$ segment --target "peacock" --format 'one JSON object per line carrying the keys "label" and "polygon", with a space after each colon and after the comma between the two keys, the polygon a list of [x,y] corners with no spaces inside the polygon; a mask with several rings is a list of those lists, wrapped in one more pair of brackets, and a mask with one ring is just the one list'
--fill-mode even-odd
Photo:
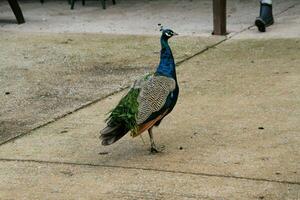
{"label": "peacock", "polygon": [[136,80],[129,90],[129,92],[122,98],[114,109],[110,111],[106,121],[107,125],[104,129],[100,131],[100,138],[104,146],[113,144],[130,131],[131,136],[135,137],[147,130],[150,138],[150,149],[151,153],[156,153],[160,151],[155,144],[152,130],[154,126],[158,126],[164,118],[166,116],[172,111],[176,104],[179,93],[179,88],[176,75],[175,63],[171,49],[168,42],[170,38],[178,34],[170,29],[165,29],[161,27],[162,34],[160,40],[161,44],[160,61],[158,66],[155,72],[147,74]]}

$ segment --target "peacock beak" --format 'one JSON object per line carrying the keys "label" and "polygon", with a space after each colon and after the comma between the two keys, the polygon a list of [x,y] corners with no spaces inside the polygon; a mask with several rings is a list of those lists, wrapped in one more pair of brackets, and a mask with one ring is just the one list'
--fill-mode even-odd
{"label": "peacock beak", "polygon": [[178,33],[174,32],[173,31],[173,36],[175,36],[180,35]]}

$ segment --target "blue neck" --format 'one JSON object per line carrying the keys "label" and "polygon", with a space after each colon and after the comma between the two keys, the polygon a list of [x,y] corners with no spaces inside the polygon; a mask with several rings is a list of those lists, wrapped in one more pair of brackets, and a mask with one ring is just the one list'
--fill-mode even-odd
{"label": "blue neck", "polygon": [[175,79],[176,79],[176,75],[175,64],[171,49],[168,43],[168,38],[166,38],[162,36],[161,39],[161,49],[160,62],[157,68],[156,73],[157,73],[164,76],[171,77]]}

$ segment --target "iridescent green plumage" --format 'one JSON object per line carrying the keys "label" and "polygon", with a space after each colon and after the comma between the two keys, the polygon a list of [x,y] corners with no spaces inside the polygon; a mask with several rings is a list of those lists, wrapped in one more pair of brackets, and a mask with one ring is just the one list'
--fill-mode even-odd
{"label": "iridescent green plumage", "polygon": [[131,131],[131,136],[136,136],[137,130],[137,118],[139,105],[138,101],[138,97],[140,92],[141,85],[150,78],[153,74],[149,73],[144,75],[141,79],[137,80],[135,83],[126,95],[122,98],[118,104],[114,109],[110,111],[110,114],[106,121],[109,121],[111,125],[116,126],[122,124],[123,124],[126,129],[130,131]]}
{"label": "iridescent green plumage", "polygon": [[136,132],[137,130],[137,125],[136,120],[138,112],[138,105],[137,98],[139,94],[140,90],[139,89],[131,88],[127,95],[122,98],[117,106],[111,111],[109,117],[105,120],[110,122],[112,126],[118,126],[116,125],[123,124],[126,128],[127,130],[131,130],[132,132]]}

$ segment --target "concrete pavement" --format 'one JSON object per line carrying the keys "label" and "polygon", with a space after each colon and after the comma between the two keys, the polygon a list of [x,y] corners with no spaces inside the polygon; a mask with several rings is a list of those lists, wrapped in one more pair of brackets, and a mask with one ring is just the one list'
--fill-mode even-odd
{"label": "concrete pavement", "polygon": [[[0,2],[0,30],[27,32],[66,33],[102,33],[152,35],[159,35],[157,24],[160,23],[169,27],[174,27],[178,33],[182,35],[195,36],[210,36],[212,31],[213,16],[212,15],[212,0],[162,0],[158,1],[138,0],[118,0],[116,6],[110,6],[104,11],[98,1],[87,1],[85,7],[77,2],[74,10],[70,10],[70,7],[66,1],[46,1],[41,5],[39,1],[32,0],[20,2],[27,24],[19,25],[14,24],[15,19],[6,1]],[[254,19],[259,15],[259,0],[238,1],[234,0],[227,0],[227,14],[228,32],[232,33],[236,33],[254,23]],[[299,2],[296,0],[273,0],[274,8],[274,13],[278,14]]]}
{"label": "concrete pavement", "polygon": [[[299,39],[279,39],[275,40],[261,40],[229,41],[182,64],[178,69],[181,90],[181,94],[176,110],[154,131],[157,144],[167,146],[163,154],[151,155],[148,151],[149,145],[147,135],[143,136],[145,145],[140,138],[133,139],[127,136],[114,145],[107,147],[101,146],[98,137],[98,132],[104,125],[104,114],[115,105],[122,95],[121,93],[112,96],[39,129],[15,141],[1,146],[0,151],[1,175],[1,199],[17,198],[16,194],[25,199],[40,199],[46,196],[50,199],[73,199],[79,197],[86,199],[105,199],[109,197],[113,199],[167,199],[171,197],[178,199],[299,199],[300,184],[299,167],[299,155],[300,93],[299,80],[300,75],[298,49]],[[261,52],[266,52],[265,44],[272,50],[262,56]],[[27,189],[19,189],[26,185]]]}
{"label": "concrete pavement", "polygon": [[[300,199],[300,152],[300,133],[300,71],[299,64],[300,40],[295,30],[286,38],[285,29],[268,39],[268,33],[261,39],[245,38],[242,34],[262,35],[250,29],[182,63],[177,70],[181,91],[178,105],[174,110],[154,132],[157,145],[165,145],[165,152],[155,155],[148,154],[149,142],[147,134],[140,138],[131,139],[128,135],[114,145],[106,147],[101,146],[98,137],[99,130],[104,126],[105,113],[116,104],[125,91],[113,95],[33,131],[18,139],[0,146],[0,199],[231,199],[276,199],[296,200]],[[295,6],[289,11],[296,14],[299,7]],[[297,20],[284,22],[299,26]],[[277,20],[284,20],[278,16]]]}

